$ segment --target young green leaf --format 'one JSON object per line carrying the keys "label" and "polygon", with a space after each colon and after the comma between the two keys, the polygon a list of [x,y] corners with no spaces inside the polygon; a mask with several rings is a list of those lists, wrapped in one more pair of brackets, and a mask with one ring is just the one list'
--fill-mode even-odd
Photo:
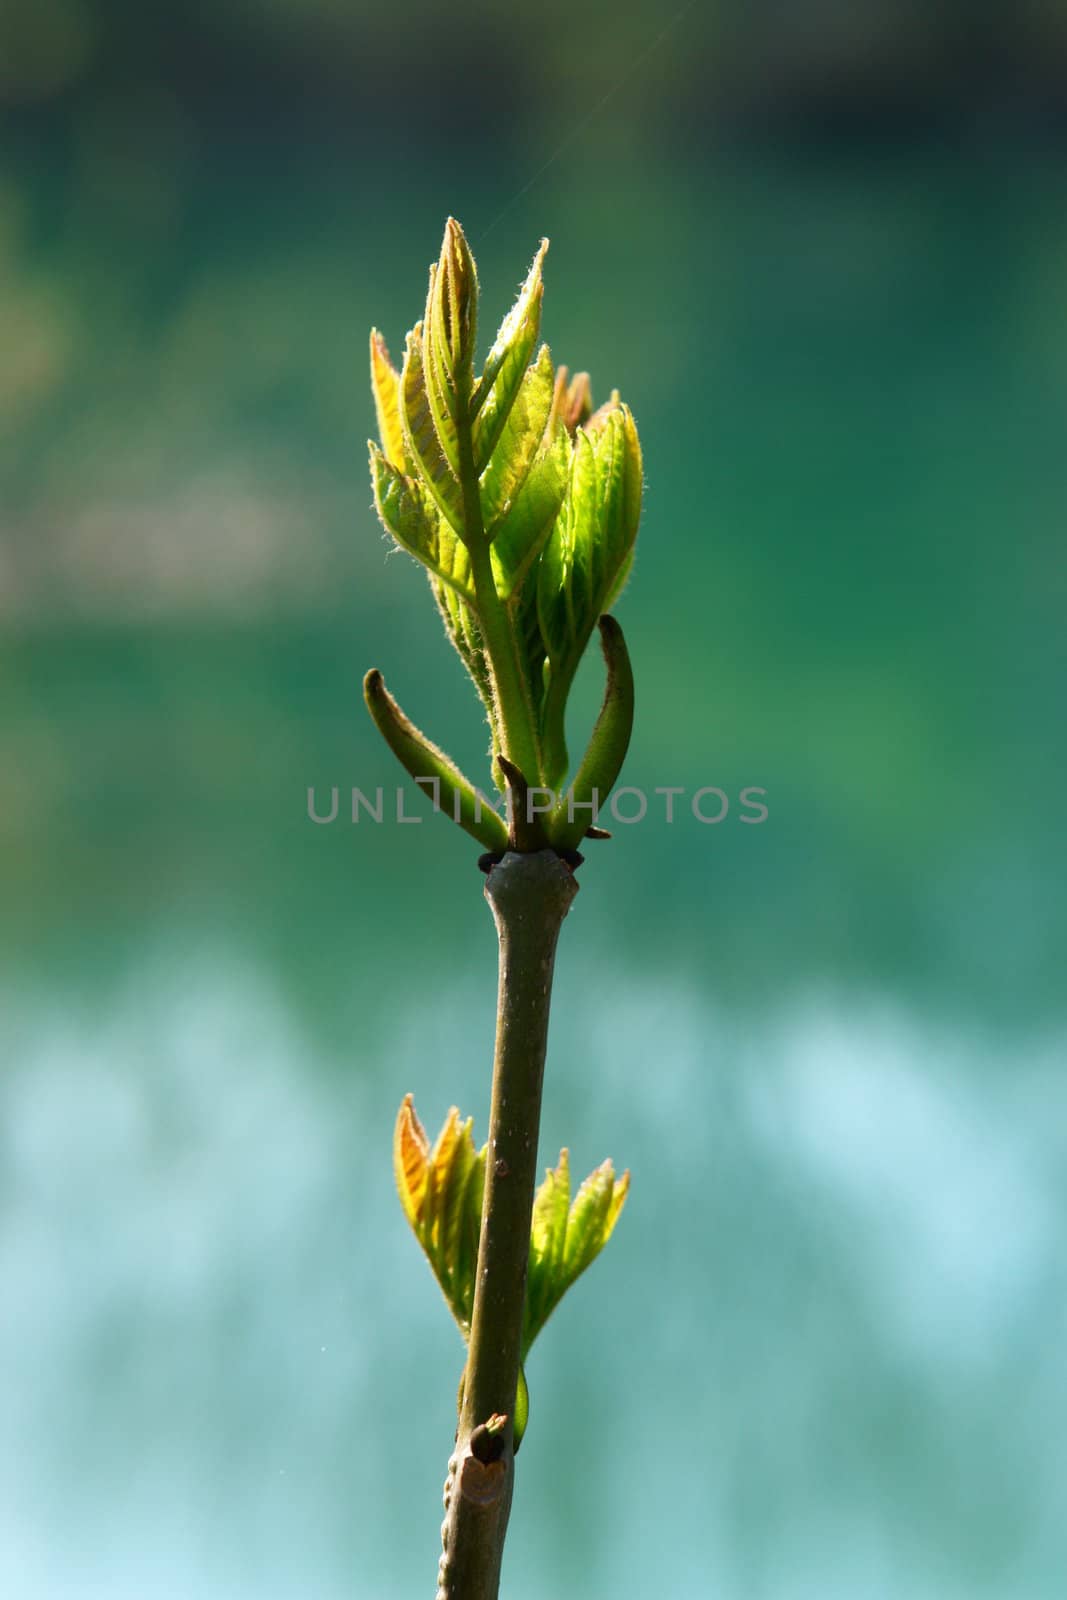
{"label": "young green leaf", "polygon": [[571,1207],[568,1223],[563,1266],[561,1277],[569,1287],[599,1253],[610,1236],[623,1203],[628,1186],[628,1173],[617,1182],[611,1161],[606,1161],[583,1181]]}
{"label": "young green leaf", "polygon": [[427,306],[427,330],[435,358],[444,373],[465,392],[472,368],[477,331],[478,285],[476,266],[462,227],[454,218],[448,217],[438,261],[431,269],[431,283]]}
{"label": "young green leaf", "polygon": [[471,1136],[472,1120],[460,1125],[457,1109],[453,1107],[429,1157],[427,1191],[428,1237],[426,1242],[439,1269],[447,1297],[454,1308],[473,1307],[474,1272],[470,1270],[470,1252],[465,1248],[467,1185],[470,1174],[478,1161]]}
{"label": "young green leaf", "polygon": [[567,769],[564,717],[566,701],[577,667],[596,622],[623,584],[631,562],[640,513],[642,470],[638,435],[628,408],[621,406],[608,411],[595,432],[577,430],[569,485],[561,513],[543,553],[538,570],[538,617],[550,667],[544,709],[545,782],[559,788]]}
{"label": "young green leaf", "polygon": [[475,1152],[471,1133],[472,1119],[460,1123],[458,1110],[453,1106],[432,1149],[409,1093],[400,1107],[394,1134],[394,1172],[403,1208],[462,1332],[469,1333],[473,1305],[478,1236],[484,1185],[486,1151]]}
{"label": "young green leaf", "polygon": [[548,1170],[535,1198],[524,1319],[523,1344],[524,1358],[544,1324],[565,1293],[597,1255],[611,1235],[629,1189],[629,1172],[616,1179],[611,1161],[606,1161],[584,1181],[569,1208],[569,1163],[567,1150],[562,1150],[558,1168]]}
{"label": "young green leaf", "polygon": [[489,462],[518,392],[538,339],[543,297],[542,266],[548,247],[548,239],[543,239],[516,301],[500,326],[471,402],[471,411],[474,427],[474,458],[479,475]]}
{"label": "young green leaf", "polygon": [[[538,560],[551,533],[562,504],[569,470],[570,446],[565,430],[558,426],[530,468],[522,485],[495,526],[491,556],[497,591],[503,599],[512,599]],[[544,650],[540,646],[539,655],[543,660]],[[540,700],[540,686],[534,704]]]}
{"label": "young green leaf", "polygon": [[414,1108],[413,1096],[409,1093],[404,1099],[395,1125],[393,1146],[394,1174],[402,1207],[409,1222],[418,1236],[427,1184],[427,1171],[430,1146],[425,1130]]}
{"label": "young green leaf", "polygon": [[563,1264],[570,1196],[569,1153],[565,1147],[561,1151],[557,1169],[549,1169],[535,1196],[532,1220],[525,1314],[525,1348],[529,1348],[535,1333],[550,1313],[553,1303],[554,1288]]}
{"label": "young green leaf", "polygon": [[429,287],[424,317],[422,346],[426,392],[437,438],[441,450],[458,482],[461,473],[459,431],[464,419],[466,400],[460,389],[447,334],[447,287],[440,263],[430,267]]}
{"label": "young green leaf", "polygon": [[461,489],[455,471],[442,446],[428,392],[424,361],[423,325],[420,321],[408,335],[403,369],[398,390],[399,408],[406,449],[423,483],[459,538],[466,540]]}
{"label": "young green leaf", "polygon": [[542,346],[537,361],[526,371],[504,424],[492,456],[479,479],[483,521],[487,536],[492,539],[523,485],[535,459],[542,448],[552,404],[554,386],[551,360],[547,346]]}
{"label": "young green leaf", "polygon": [[542,559],[539,582],[539,611],[547,652],[553,664],[570,664],[582,651],[629,561],[636,537],[641,497],[641,456],[636,431],[628,408],[620,407],[608,415],[602,428],[594,435],[581,428],[576,435],[570,482],[561,514]]}
{"label": "young green leaf", "polygon": [[470,564],[466,549],[419,481],[397,471],[374,442],[369,441],[371,474],[376,508],[383,525],[400,546],[456,591],[459,596],[472,605],[475,599],[470,576]]}
{"label": "young green leaf", "polygon": [[405,464],[405,447],[399,412],[399,374],[392,365],[384,338],[375,328],[370,333],[370,360],[371,380],[382,450],[389,463],[398,471],[403,471]]}

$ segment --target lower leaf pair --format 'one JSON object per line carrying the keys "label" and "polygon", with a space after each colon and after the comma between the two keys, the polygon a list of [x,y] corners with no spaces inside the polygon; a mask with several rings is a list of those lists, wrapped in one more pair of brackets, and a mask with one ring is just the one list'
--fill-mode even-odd
{"label": "lower leaf pair", "polygon": [[[394,1135],[394,1168],[401,1204],[465,1340],[470,1338],[488,1147],[476,1150],[472,1136],[473,1118],[461,1122],[457,1108],[452,1107],[432,1148],[409,1093],[401,1104]],[[612,1163],[607,1160],[583,1181],[572,1201],[568,1150],[562,1149],[556,1169],[548,1169],[534,1199],[521,1350],[523,1364],[536,1337],[567,1290],[598,1255],[614,1229],[629,1189],[629,1172],[616,1177]],[[521,1370],[514,1422],[516,1446],[525,1427],[528,1399],[524,1374]]]}

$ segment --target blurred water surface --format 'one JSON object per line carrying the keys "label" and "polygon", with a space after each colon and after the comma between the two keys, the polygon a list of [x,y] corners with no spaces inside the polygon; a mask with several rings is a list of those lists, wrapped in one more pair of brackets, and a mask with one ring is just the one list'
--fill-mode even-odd
{"label": "blurred water surface", "polygon": [[[533,1424],[522,1457],[507,1593],[643,1593],[658,1581],[677,1595],[1053,1596],[1061,1563],[1065,1138],[1062,1030],[1019,1046],[920,1019],[883,998],[830,992],[759,1020],[710,1001],[687,982],[651,983],[587,963],[577,925],[569,930],[546,1140],[568,1139],[585,1167],[609,1149],[636,1171],[625,1227],[532,1361]],[[385,1155],[396,1084],[415,1084],[435,1120],[451,1094],[480,1109],[485,1090],[470,1039],[488,1026],[479,986],[429,979],[423,999],[384,1029],[380,1071],[367,1071],[317,1040],[278,997],[270,974],[211,944],[183,962],[164,949],[131,966],[123,992],[99,1012],[61,1013],[48,993],[4,1006],[15,1068],[4,1075],[5,1211],[1,1242],[5,1460],[0,1570],[7,1592],[24,1596],[410,1595],[425,1589],[461,1349],[398,1214]]]}
{"label": "blurred water surface", "polygon": [[[1052,162],[972,152],[718,154],[684,162],[641,147],[592,187],[586,146],[498,216],[519,185],[492,167],[461,183],[432,162],[184,165],[176,129],[171,184],[156,188],[125,144],[77,175],[43,147],[9,158],[0,181],[5,615],[0,1210],[0,1587],[18,1600],[404,1597],[429,1592],[461,1348],[392,1195],[389,1146],[394,1110],[408,1088],[434,1126],[454,1100],[485,1129],[495,949],[471,849],[439,818],[410,827],[309,823],[306,787],[396,785],[359,704],[359,675],[377,663],[413,716],[481,776],[483,730],[418,573],[386,552],[368,507],[364,335],[373,321],[400,347],[446,212],[461,215],[476,242],[491,323],[544,231],[551,234],[545,332],[556,356],[623,390],[640,422],[649,480],[637,573],[620,609],[639,674],[639,719],[626,778],[638,787],[766,787],[766,825],[650,818],[591,849],[563,940],[542,1153],[631,1166],[634,1188],[616,1238],[537,1348],[505,1593],[666,1594],[673,1600],[1053,1600],[1064,1573],[1065,1013],[1063,421],[1067,392],[1061,175]],[[596,665],[585,675],[576,726],[597,701]]]}

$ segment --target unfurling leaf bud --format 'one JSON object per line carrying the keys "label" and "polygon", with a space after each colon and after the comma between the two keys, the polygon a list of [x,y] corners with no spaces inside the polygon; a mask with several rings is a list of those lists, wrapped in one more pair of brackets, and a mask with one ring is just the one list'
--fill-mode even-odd
{"label": "unfurling leaf bud", "polygon": [[394,1135],[394,1171],[403,1209],[432,1268],[455,1319],[466,1337],[470,1329],[487,1150],[476,1152],[471,1135],[473,1119],[460,1123],[458,1110],[453,1106],[432,1149],[409,1093],[400,1107]]}
{"label": "unfurling leaf bud", "polygon": [[[501,754],[521,770],[529,786],[564,792],[569,766],[564,734],[568,696],[591,633],[616,600],[629,574],[641,505],[642,465],[636,427],[618,392],[594,411],[588,374],[554,367],[547,345],[538,346],[547,240],[542,240],[515,302],[502,321],[479,375],[474,368],[479,291],[475,264],[461,226],[450,217],[430,278],[424,318],[409,332],[402,372],[396,373],[380,334],[371,336],[371,375],[382,446],[371,449],[371,472],[378,515],[396,542],[426,566],[445,626],[479,693],[490,724],[493,774]],[[628,663],[613,673],[611,661],[623,662],[626,647],[612,637],[605,708],[574,781],[575,791],[590,785],[605,802],[629,738],[632,692]],[[574,822],[556,806],[543,831],[556,850],[573,849]],[[398,752],[413,748],[405,737],[389,740]],[[378,726],[395,735],[397,720],[384,717]],[[508,847],[527,849],[512,827]],[[465,805],[455,819],[473,832]]]}
{"label": "unfurling leaf bud", "polygon": [[578,427],[586,424],[592,412],[591,385],[589,373],[579,372],[569,381],[568,368],[562,364],[556,372],[556,386],[553,405],[553,416],[561,422],[572,437]]}
{"label": "unfurling leaf bud", "polygon": [[597,1256],[610,1237],[627,1196],[630,1179],[628,1170],[617,1179],[611,1161],[606,1161],[583,1181],[574,1200],[570,1200],[569,1152],[563,1148],[557,1168],[549,1169],[534,1199],[522,1348],[526,1353],[565,1293]]}
{"label": "unfurling leaf bud", "polygon": [[467,388],[473,365],[477,329],[478,285],[475,262],[460,224],[451,217],[447,220],[439,259],[430,270],[430,284],[424,323],[434,351],[454,384]]}
{"label": "unfurling leaf bud", "polygon": [[[472,1137],[472,1119],[462,1120],[453,1106],[432,1149],[409,1093],[400,1107],[394,1138],[394,1169],[402,1206],[465,1339],[469,1336],[473,1308],[476,1261],[482,1214],[487,1146],[476,1152]],[[524,1363],[534,1340],[565,1293],[601,1251],[612,1232],[628,1193],[629,1172],[616,1178],[611,1161],[606,1161],[585,1179],[571,1202],[568,1150],[563,1149],[556,1169],[549,1169],[534,1199],[521,1350]],[[525,1379],[520,1373],[520,1393],[516,1410],[516,1427],[525,1420]]]}

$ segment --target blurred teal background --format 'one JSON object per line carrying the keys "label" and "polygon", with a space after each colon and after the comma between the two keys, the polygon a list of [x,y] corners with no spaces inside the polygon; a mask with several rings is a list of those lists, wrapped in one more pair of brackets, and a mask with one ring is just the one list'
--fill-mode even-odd
{"label": "blurred teal background", "polygon": [[[381,7],[301,0],[200,9],[50,0],[5,9],[0,29],[0,597],[4,757],[0,781],[0,1589],[14,1600],[402,1600],[431,1593],[461,1347],[393,1195],[389,1139],[405,1090],[434,1129],[454,1100],[485,1129],[496,948],[471,844],[415,798],[419,826],[311,825],[305,792],[398,781],[360,703],[360,675],[377,664],[412,715],[485,782],[483,725],[420,574],[381,539],[366,478],[368,326],[401,348],[450,211],[469,229],[493,326],[543,234],[551,236],[544,331],[555,355],[632,403],[646,450],[647,490],[636,574],[620,606],[639,680],[629,784],[767,788],[765,826],[650,819],[590,848],[562,944],[542,1154],[632,1167],[633,1191],[614,1241],[539,1343],[504,1585],[507,1600],[656,1594],[686,1600],[1055,1600],[1066,1568],[1067,1168],[1064,837],[1067,12],[1061,7],[653,6]],[[599,667],[586,674],[575,727],[594,713]]]}

